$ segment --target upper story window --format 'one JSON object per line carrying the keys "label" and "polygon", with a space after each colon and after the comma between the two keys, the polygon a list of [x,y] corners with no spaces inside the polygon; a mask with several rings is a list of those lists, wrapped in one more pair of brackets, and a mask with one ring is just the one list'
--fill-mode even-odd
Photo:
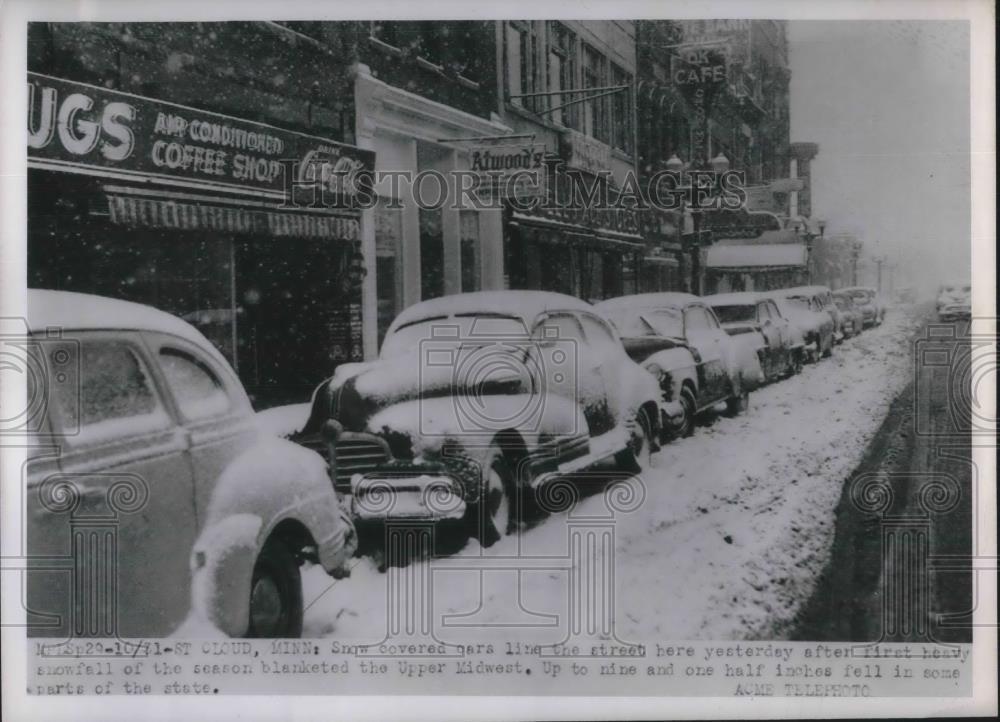
{"label": "upper story window", "polygon": [[611,84],[617,86],[625,85],[630,86],[611,95],[613,147],[631,153],[633,149],[632,116],[632,75],[617,65],[611,64]]}
{"label": "upper story window", "polygon": [[511,103],[536,111],[543,107],[539,98],[533,97],[524,98],[519,96],[542,91],[541,84],[538,80],[538,57],[539,45],[536,24],[531,21],[508,21],[505,30],[506,71],[508,83],[508,91]]}
{"label": "upper story window", "polygon": [[[577,63],[576,36],[564,25],[556,21],[549,21],[549,55],[548,78],[548,91],[568,91],[577,88]],[[555,122],[579,130],[580,107],[578,103],[567,107],[553,110],[549,117]],[[554,108],[579,97],[569,93],[548,96],[549,107]]]}
{"label": "upper story window", "polygon": [[[583,132],[605,143],[610,143],[610,131],[608,119],[607,102],[608,96],[583,101]],[[582,80],[584,89],[594,89],[603,87],[607,85],[607,60],[600,52],[586,44],[583,48]],[[600,94],[596,91],[593,95]]]}

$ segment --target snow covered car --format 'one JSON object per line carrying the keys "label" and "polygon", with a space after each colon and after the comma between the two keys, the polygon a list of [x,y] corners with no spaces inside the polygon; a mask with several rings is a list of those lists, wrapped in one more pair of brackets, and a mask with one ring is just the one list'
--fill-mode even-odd
{"label": "snow covered car", "polygon": [[660,388],[664,438],[689,435],[693,430],[696,414],[724,401],[731,416],[747,409],[749,392],[763,381],[764,376],[755,350],[735,341],[723,329],[715,315],[701,298],[687,293],[649,293],[605,300],[596,305],[597,310],[614,324],[621,336],[626,353],[656,379]]}
{"label": "snow covered car", "polygon": [[845,338],[850,338],[860,334],[864,327],[864,314],[854,303],[853,298],[850,294],[839,292],[833,293],[834,304],[835,303],[842,316],[842,327]]}
{"label": "snow covered car", "polygon": [[805,345],[805,357],[814,363],[822,357],[831,355],[834,344],[834,323],[830,316],[813,296],[785,289],[770,292],[766,294],[776,302],[783,316],[789,318],[791,322],[797,325],[803,337]]}
{"label": "snow covered car", "polygon": [[635,472],[656,447],[659,432],[658,389],[654,380],[627,357],[615,332],[585,301],[559,294],[534,291],[491,291],[451,295],[419,303],[403,311],[389,327],[377,361],[342,365],[314,392],[312,413],[298,440],[315,448],[334,447],[337,461],[335,484],[352,495],[352,507],[358,519],[465,519],[470,534],[486,547],[513,530],[529,511],[535,492],[548,481],[611,459]]}
{"label": "snow covered car", "polygon": [[971,319],[971,284],[967,282],[961,283],[953,282],[942,285],[937,296],[936,309],[939,320],[945,322],[960,319]]}
{"label": "snow covered car", "polygon": [[880,325],[883,321],[886,309],[880,296],[874,288],[856,286],[839,289],[838,292],[850,295],[855,305],[864,315],[864,327]]}
{"label": "snow covered car", "polygon": [[785,289],[785,293],[811,297],[820,308],[829,314],[834,325],[834,340],[836,344],[842,342],[846,336],[843,327],[844,319],[832,296],[832,292],[829,287],[818,285],[811,285]]}
{"label": "snow covered car", "polygon": [[232,636],[293,637],[301,634],[303,610],[300,563],[310,559],[334,577],[345,576],[357,544],[354,526],[330,484],[323,458],[309,450],[259,431],[246,393],[228,363],[203,335],[181,319],[146,306],[89,295],[43,290],[28,290],[28,349],[37,373],[29,376],[29,397],[42,398],[27,470],[28,624],[32,636],[165,637],[187,621],[203,631],[209,625]]}
{"label": "snow covered car", "polygon": [[735,338],[749,344],[758,354],[766,380],[771,381],[798,373],[801,369],[804,341],[797,327],[788,319],[784,317],[774,300],[754,291],[711,295],[704,299],[710,306],[726,332]]}

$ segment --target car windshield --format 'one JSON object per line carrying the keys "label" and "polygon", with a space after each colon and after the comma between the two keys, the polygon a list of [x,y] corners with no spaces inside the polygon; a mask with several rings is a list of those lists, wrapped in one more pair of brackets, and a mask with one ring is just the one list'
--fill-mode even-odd
{"label": "car windshield", "polygon": [[720,305],[712,307],[718,319],[721,323],[748,322],[756,321],[755,305]]}
{"label": "car windshield", "polygon": [[851,291],[850,294],[855,303],[866,304],[870,298],[868,293],[861,290]]}
{"label": "car windshield", "polygon": [[435,344],[446,343],[450,340],[467,347],[509,341],[519,344],[527,340],[530,335],[521,317],[500,314],[482,313],[470,313],[431,317],[402,325],[385,339],[380,354],[380,358],[391,358],[416,349],[422,342],[434,340]]}
{"label": "car windshield", "polygon": [[796,308],[806,309],[810,309],[810,301],[807,297],[797,296],[787,297],[787,302],[792,306]]}
{"label": "car windshield", "polygon": [[626,337],[659,336],[683,338],[683,320],[680,310],[669,308],[659,308],[655,309],[628,309],[612,314],[611,319],[618,329],[621,335]]}

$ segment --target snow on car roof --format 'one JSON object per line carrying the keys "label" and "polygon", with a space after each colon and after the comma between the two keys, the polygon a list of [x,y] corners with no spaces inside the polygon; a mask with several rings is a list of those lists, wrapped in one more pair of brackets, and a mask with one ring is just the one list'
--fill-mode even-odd
{"label": "snow on car roof", "polygon": [[876,293],[875,289],[871,287],[855,286],[845,287],[838,289],[838,292],[846,292],[863,291],[869,293]]}
{"label": "snow on car roof", "polygon": [[552,292],[525,290],[507,290],[503,291],[485,291],[455,294],[428,300],[411,306],[400,313],[394,321],[390,333],[399,326],[434,317],[453,315],[457,313],[470,314],[478,313],[507,314],[530,321],[540,313],[549,310],[592,310],[593,306],[583,300],[570,296]]}
{"label": "snow on car roof", "polygon": [[614,311],[632,308],[670,307],[679,307],[702,299],[692,294],[680,292],[661,292],[659,293],[648,293],[625,296],[605,300],[595,305],[601,312]]}
{"label": "snow on car roof", "polygon": [[96,330],[100,329],[156,331],[181,337],[203,348],[215,349],[200,332],[188,323],[166,312],[141,304],[89,294],[41,289],[28,289],[27,310],[29,331],[41,333],[49,329],[72,330]]}
{"label": "snow on car roof", "polygon": [[804,286],[801,286],[785,289],[786,291],[804,293],[812,295],[815,294],[820,294],[829,293],[832,291],[829,287],[821,285],[808,285]]}
{"label": "snow on car roof", "polygon": [[754,305],[760,300],[768,297],[764,294],[759,292],[748,291],[744,292],[736,292],[715,294],[704,297],[704,301],[712,306],[735,305]]}

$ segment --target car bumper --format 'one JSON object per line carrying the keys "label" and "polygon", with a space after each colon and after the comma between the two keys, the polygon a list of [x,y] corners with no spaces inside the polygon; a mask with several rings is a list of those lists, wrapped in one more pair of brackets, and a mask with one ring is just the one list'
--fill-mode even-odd
{"label": "car bumper", "polygon": [[452,477],[439,473],[400,472],[357,475],[351,479],[351,510],[355,518],[362,521],[383,520],[422,520],[433,521],[464,518],[467,508],[461,485]]}

